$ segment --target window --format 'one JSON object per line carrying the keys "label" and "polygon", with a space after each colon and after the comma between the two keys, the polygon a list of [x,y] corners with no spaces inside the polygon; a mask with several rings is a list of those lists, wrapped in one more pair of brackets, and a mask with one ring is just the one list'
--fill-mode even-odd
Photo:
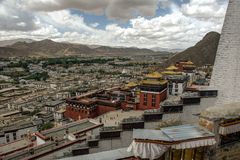
{"label": "window", "polygon": [[173,85],[170,81],[169,83],[169,93],[171,96],[172,93]]}
{"label": "window", "polygon": [[6,135],[6,142],[9,143],[10,141],[9,135]]}
{"label": "window", "polygon": [[13,139],[16,140],[17,140],[16,132],[14,132],[13,135]]}
{"label": "window", "polygon": [[175,89],[176,94],[178,91],[178,89]]}
{"label": "window", "polygon": [[156,95],[154,93],[152,96],[152,106],[155,107],[156,105]]}
{"label": "window", "polygon": [[175,86],[175,88],[178,88],[178,83],[176,83]]}
{"label": "window", "polygon": [[144,105],[147,105],[147,95],[148,94],[144,93]]}

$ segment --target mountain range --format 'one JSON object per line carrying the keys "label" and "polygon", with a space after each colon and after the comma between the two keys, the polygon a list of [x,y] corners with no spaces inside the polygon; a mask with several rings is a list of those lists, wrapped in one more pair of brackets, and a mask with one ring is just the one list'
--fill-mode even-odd
{"label": "mountain range", "polygon": [[164,65],[165,66],[173,64],[178,61],[185,60],[190,60],[194,62],[197,66],[201,66],[205,64],[209,64],[213,65],[214,63],[218,45],[220,37],[220,34],[216,32],[210,32],[204,36],[202,40],[195,45],[181,52],[175,54],[164,51],[155,51],[148,49],[131,48],[121,47],[113,47],[93,45],[89,45],[75,44],[64,42],[55,42],[48,39],[40,41],[36,41],[29,39],[19,39],[7,41],[0,41],[0,57],[18,57],[29,56],[34,57],[38,56],[49,57],[55,57],[73,55],[78,55],[82,54],[89,55],[114,55],[118,56],[135,55],[147,55],[166,54],[173,55],[168,59]]}
{"label": "mountain range", "polygon": [[89,55],[143,55],[148,55],[163,54],[168,52],[159,52],[148,49],[130,48],[119,47],[97,46],[84,45],[80,44],[76,44],[61,42],[55,42],[51,40],[47,39],[40,41],[18,41],[15,43],[5,46],[0,47],[0,57],[14,57],[18,56],[19,57],[28,56],[32,57],[36,56],[49,57],[57,57],[61,56],[78,55],[82,54]]}
{"label": "mountain range", "polygon": [[19,39],[7,40],[0,41],[0,47],[4,47],[7,46],[12,45],[17,42],[25,42],[30,43],[34,41],[35,40],[29,39],[21,38],[17,38]]}

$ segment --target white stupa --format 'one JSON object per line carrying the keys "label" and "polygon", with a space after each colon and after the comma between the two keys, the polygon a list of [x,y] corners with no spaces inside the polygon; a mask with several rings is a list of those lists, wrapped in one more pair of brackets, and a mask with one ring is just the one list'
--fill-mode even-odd
{"label": "white stupa", "polygon": [[240,102],[240,0],[229,0],[229,3],[223,27],[219,44],[215,62],[213,70],[212,78],[210,84],[210,85],[218,90],[218,97],[216,103],[217,105],[230,103],[235,102]]}

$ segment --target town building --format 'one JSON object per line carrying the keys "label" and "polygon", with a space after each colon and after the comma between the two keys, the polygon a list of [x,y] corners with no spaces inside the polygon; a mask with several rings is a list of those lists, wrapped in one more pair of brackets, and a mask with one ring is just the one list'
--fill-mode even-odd
{"label": "town building", "polygon": [[[137,83],[133,82],[130,82],[122,88],[121,89],[121,93],[127,98],[123,99],[122,98],[121,104],[121,108],[124,110],[138,110],[140,99],[140,92],[139,85]],[[121,101],[121,98],[120,99]]]}
{"label": "town building", "polygon": [[29,148],[33,146],[33,142],[28,139],[19,139],[21,140],[17,140],[13,142],[1,145],[0,148],[0,155],[1,159],[4,158],[9,155],[22,150]]}
{"label": "town building", "polygon": [[140,103],[138,109],[141,110],[157,109],[160,107],[160,103],[166,99],[167,97],[167,91],[168,83],[167,81],[163,79],[163,77],[160,73],[156,72],[152,72],[154,73],[147,74],[144,79],[139,86],[140,90]]}
{"label": "town building", "polygon": [[[99,131],[102,126],[102,124],[90,119],[86,119],[79,121],[73,122],[63,126],[43,131],[29,134],[29,137],[7,144],[3,146],[0,146],[0,150],[1,158],[8,160],[29,159],[29,160],[38,159],[53,159],[59,155],[63,156],[65,150],[69,150],[76,144],[80,144],[85,142],[90,137],[99,135]],[[12,145],[16,145],[15,147]]]}
{"label": "town building", "polygon": [[195,76],[196,71],[196,67],[192,61],[179,61],[181,62],[177,62],[175,66],[179,69],[179,71],[183,72],[184,74],[185,75],[189,77],[188,84],[189,87],[196,79],[196,74]]}
{"label": "town building", "polygon": [[45,111],[50,112],[54,112],[60,109],[65,107],[66,105],[64,101],[60,100],[53,100],[46,102],[46,103],[44,107]]}
{"label": "town building", "polygon": [[69,99],[66,101],[67,105],[65,115],[66,117],[71,119],[74,120],[78,120],[86,118],[93,118],[97,116],[97,110],[96,101],[92,99],[86,98],[76,99],[78,98],[72,98],[74,99]]}
{"label": "town building", "polygon": [[0,133],[0,145],[10,143],[21,139],[25,137],[30,133],[36,132],[37,130],[37,125],[33,122],[26,121],[12,125],[9,125],[1,128]]}
{"label": "town building", "polygon": [[61,126],[65,124],[66,123],[66,119],[64,115],[64,114],[66,110],[65,109],[62,109],[55,111],[53,114],[55,126]]}
{"label": "town building", "polygon": [[185,90],[186,89],[189,77],[184,74],[184,73],[179,71],[179,69],[175,66],[173,65],[165,69],[165,71],[163,72],[162,73],[164,77],[168,82],[168,94],[171,95],[181,95]]}
{"label": "town building", "polygon": [[[87,118],[94,118],[110,111],[114,111],[120,109],[121,109],[121,103],[119,97],[117,97],[116,98],[116,93],[113,92],[117,89],[118,90],[119,88],[114,88],[112,89],[103,91],[93,92],[89,94],[85,95],[81,95],[80,97],[75,97],[67,99],[66,104],[67,102],[66,112],[64,113],[65,117],[69,118],[73,120],[77,120]],[[117,94],[117,96],[122,96],[120,95]],[[124,98],[124,95],[123,97],[120,98]]]}
{"label": "town building", "polygon": [[19,75],[26,73],[25,69],[21,67],[11,67],[13,68],[8,67],[4,67],[2,72],[1,73],[5,75],[9,75],[8,76],[12,74],[21,74]]}

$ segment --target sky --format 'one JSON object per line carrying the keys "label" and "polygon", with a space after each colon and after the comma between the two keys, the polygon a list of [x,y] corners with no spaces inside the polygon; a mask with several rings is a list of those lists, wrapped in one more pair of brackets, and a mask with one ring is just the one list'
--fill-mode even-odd
{"label": "sky", "polygon": [[67,42],[94,45],[119,46],[145,48],[183,49],[191,46],[203,38],[205,34],[211,31],[216,31],[220,33],[223,23],[227,7],[228,0],[0,0],[0,40],[7,40],[21,38],[28,38],[36,40],[51,39],[58,42]]}

